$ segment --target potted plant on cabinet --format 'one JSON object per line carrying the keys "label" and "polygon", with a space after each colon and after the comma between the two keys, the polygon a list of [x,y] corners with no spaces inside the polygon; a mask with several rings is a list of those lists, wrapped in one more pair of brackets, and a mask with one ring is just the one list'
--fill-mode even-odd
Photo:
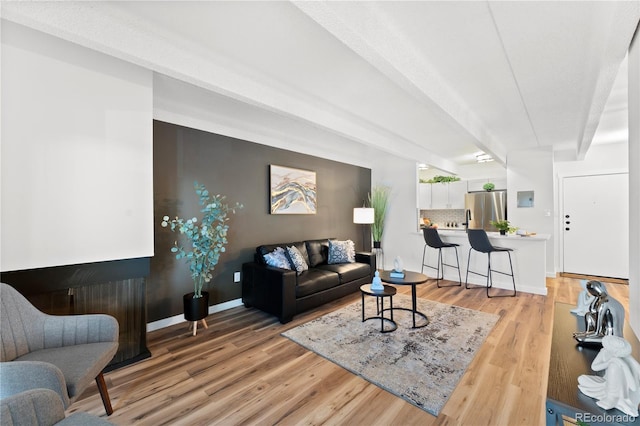
{"label": "potted plant on cabinet", "polygon": [[501,235],[506,235],[506,232],[511,232],[514,228],[511,227],[510,224],[508,220],[501,220],[497,221],[490,221],[490,224],[498,229]]}
{"label": "potted plant on cabinet", "polygon": [[236,203],[233,208],[224,202],[226,196],[216,195],[211,195],[204,185],[194,181],[195,191],[199,198],[199,204],[203,215],[200,221],[195,217],[186,220],[176,216],[173,220],[165,215],[161,223],[162,227],[170,227],[171,231],[178,232],[186,237],[188,244],[179,245],[177,240],[171,248],[177,259],[184,259],[189,266],[194,286],[194,291],[183,296],[184,317],[193,327],[193,335],[196,335],[197,321],[201,320],[205,328],[208,328],[204,318],[208,315],[209,293],[203,290],[204,285],[212,280],[212,272],[220,259],[220,255],[225,252],[225,246],[227,242],[227,234],[229,227],[227,223],[229,213],[235,213],[236,209],[242,208],[241,204]]}
{"label": "potted plant on cabinet", "polygon": [[379,185],[374,187],[369,195],[369,204],[374,210],[374,223],[372,224],[373,248],[381,248],[381,241],[384,229],[384,225],[390,192],[390,187]]}

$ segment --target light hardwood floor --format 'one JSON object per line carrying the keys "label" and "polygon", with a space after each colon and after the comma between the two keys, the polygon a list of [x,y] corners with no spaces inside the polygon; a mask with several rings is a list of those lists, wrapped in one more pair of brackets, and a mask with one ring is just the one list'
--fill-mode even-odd
{"label": "light hardwood floor", "polygon": [[[517,297],[487,299],[484,290],[455,287],[437,289],[434,280],[418,287],[418,297],[501,315],[500,318],[437,418],[290,341],[279,333],[360,299],[357,293],[295,317],[292,322],[282,325],[274,317],[257,310],[238,307],[207,317],[209,328],[192,337],[184,324],[149,333],[148,340],[152,358],[105,374],[115,413],[107,419],[118,425],[241,425],[317,425],[321,424],[358,425],[538,425],[543,424],[552,326],[555,301],[574,304],[581,289],[578,279],[564,278],[547,279],[548,297],[519,293]],[[93,385],[67,412],[84,411],[106,417],[97,389]],[[628,308],[628,285],[606,283],[610,293]],[[399,288],[399,292],[408,293],[409,288]]]}

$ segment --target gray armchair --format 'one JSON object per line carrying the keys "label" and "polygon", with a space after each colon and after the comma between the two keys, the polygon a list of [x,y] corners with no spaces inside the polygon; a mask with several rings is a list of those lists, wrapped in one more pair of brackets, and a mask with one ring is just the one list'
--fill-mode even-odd
{"label": "gray armchair", "polygon": [[77,412],[65,418],[65,411],[63,403],[59,395],[55,392],[49,389],[33,389],[16,394],[5,398],[0,401],[0,426],[54,426],[108,426],[113,424],[105,420],[87,413]]}
{"label": "gray armchair", "polygon": [[119,331],[117,320],[110,316],[102,314],[57,316],[45,314],[37,309],[14,288],[4,283],[0,283],[0,362],[0,399],[31,389],[46,388],[58,392],[66,409],[95,378],[107,415],[113,412],[102,371],[117,352]]}

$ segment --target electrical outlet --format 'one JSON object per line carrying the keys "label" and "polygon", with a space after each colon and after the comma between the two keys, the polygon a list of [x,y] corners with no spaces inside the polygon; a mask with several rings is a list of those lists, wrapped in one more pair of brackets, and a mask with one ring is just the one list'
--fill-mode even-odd
{"label": "electrical outlet", "polygon": [[234,272],[234,283],[236,283],[240,282],[241,278],[241,274],[238,270],[237,272]]}

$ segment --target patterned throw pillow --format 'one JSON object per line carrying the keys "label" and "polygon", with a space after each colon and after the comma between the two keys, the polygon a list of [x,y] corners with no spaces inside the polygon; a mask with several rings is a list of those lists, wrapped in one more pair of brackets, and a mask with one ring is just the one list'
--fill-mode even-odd
{"label": "patterned throw pillow", "polygon": [[304,258],[302,254],[297,247],[291,246],[286,248],[289,255],[291,263],[299,275],[304,271],[310,269]]}
{"label": "patterned throw pillow", "polygon": [[263,256],[266,264],[270,266],[291,270],[291,266],[286,256],[284,249],[282,247],[278,247],[270,253],[268,253]]}
{"label": "patterned throw pillow", "polygon": [[328,260],[328,264],[351,263],[355,263],[355,247],[353,241],[349,240],[343,241],[329,240]]}

